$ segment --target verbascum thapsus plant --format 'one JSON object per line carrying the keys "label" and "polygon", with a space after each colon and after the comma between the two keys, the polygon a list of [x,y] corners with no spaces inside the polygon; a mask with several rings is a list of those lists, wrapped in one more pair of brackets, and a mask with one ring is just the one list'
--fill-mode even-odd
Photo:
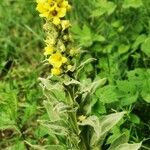
{"label": "verbascum thapsus plant", "polygon": [[[50,150],[102,150],[103,145],[107,136],[109,132],[124,116],[125,112],[117,112],[107,115],[99,116],[94,113],[93,109],[96,104],[96,102],[93,96],[97,89],[104,85],[106,82],[106,78],[100,79],[94,79],[93,81],[85,78],[83,81],[80,81],[79,76],[80,72],[85,73],[81,70],[85,67],[84,66],[90,63],[96,59],[90,58],[83,62],[78,62],[79,66],[75,66],[74,60],[75,56],[78,52],[73,40],[68,29],[72,25],[69,21],[64,18],[66,14],[71,8],[67,0],[37,0],[37,7],[36,9],[40,12],[40,16],[44,18],[46,22],[44,26],[47,36],[45,42],[46,45],[44,50],[44,54],[46,57],[46,61],[49,62],[51,70],[51,74],[57,76],[57,78],[53,78],[51,75],[48,79],[40,78],[43,91],[46,98],[44,102],[44,107],[46,108],[49,120],[39,120],[40,124],[46,128],[47,128],[52,139],[49,145],[45,145],[43,149]],[[121,150],[122,147],[126,147],[131,150],[136,150],[140,147],[141,143],[135,144],[127,144],[128,140],[125,136],[127,135],[121,135],[110,145],[109,150]],[[73,75],[66,74],[71,71]],[[122,143],[116,143],[121,140],[123,139]]]}

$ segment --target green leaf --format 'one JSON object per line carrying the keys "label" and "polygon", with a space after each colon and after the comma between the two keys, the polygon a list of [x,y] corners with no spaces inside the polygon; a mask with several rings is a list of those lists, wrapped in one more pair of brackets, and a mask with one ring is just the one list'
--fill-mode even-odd
{"label": "green leaf", "polygon": [[67,102],[66,99],[66,98],[63,85],[59,83],[53,83],[48,79],[40,78],[41,82],[41,85],[44,91],[45,96],[49,99],[51,103],[55,103],[59,101]]}
{"label": "green leaf", "polygon": [[[104,104],[102,102],[98,101],[97,101],[93,107],[92,110],[93,113],[94,111],[94,114],[105,114],[106,112],[106,108]],[[93,97],[94,97],[94,96],[93,95]]]}
{"label": "green leaf", "polygon": [[143,90],[141,94],[143,99],[148,103],[150,103],[150,92],[149,94],[150,90],[149,91],[145,90],[147,91]]}
{"label": "green leaf", "polygon": [[86,47],[87,47],[91,46],[93,42],[92,41],[92,34],[90,28],[86,25],[84,25],[82,29],[82,31],[80,35],[81,36],[80,39],[80,45]]}
{"label": "green leaf", "polygon": [[136,115],[131,113],[130,115],[129,113],[130,119],[131,122],[136,124],[140,124],[140,118]]}
{"label": "green leaf", "polygon": [[116,102],[118,100],[117,95],[115,89],[116,91],[116,87],[112,85],[109,85],[105,86],[101,88],[98,89],[95,94],[99,99],[101,102],[105,103],[109,103]]}
{"label": "green leaf", "polygon": [[150,37],[148,37],[148,39],[147,37],[143,43],[142,44],[141,49],[149,58],[150,56]]}
{"label": "green leaf", "polygon": [[137,49],[139,45],[143,43],[147,37],[145,34],[142,34],[138,36],[132,46],[133,50],[136,50]]}
{"label": "green leaf", "polygon": [[41,125],[47,129],[49,130],[49,132],[55,135],[66,136],[69,134],[67,128],[61,125],[57,125],[57,123],[53,122],[55,123],[52,122],[48,124],[48,123],[41,122]]}
{"label": "green leaf", "polygon": [[26,145],[25,147],[24,142],[17,142],[17,143],[9,147],[7,147],[7,150],[26,150]]}
{"label": "green leaf", "polygon": [[[124,134],[119,134],[119,136],[115,139],[113,141],[111,144],[111,145],[108,150],[115,150],[118,145],[123,144],[127,142],[128,142],[128,137],[123,133]],[[113,136],[113,138],[114,138],[114,137]]]}
{"label": "green leaf", "polygon": [[109,1],[108,0],[106,4],[105,2],[103,6],[102,4],[102,8],[105,9],[105,10],[109,16],[111,14],[115,11],[116,7],[116,4],[113,2]]}
{"label": "green leaf", "polygon": [[105,37],[101,35],[95,34],[92,36],[93,38],[92,37],[93,41],[104,42],[105,41]]}
{"label": "green leaf", "polygon": [[132,103],[136,102],[137,99],[139,94],[137,90],[137,88],[134,81],[132,80],[133,81],[124,80],[120,80],[118,81],[117,82],[117,90],[118,88],[117,93],[118,97],[120,100],[120,105],[122,106],[126,106],[132,104]]}
{"label": "green leaf", "polygon": [[91,46],[93,44],[92,33],[90,28],[89,28],[85,23],[81,29],[78,25],[74,25],[71,30],[71,31],[73,34],[75,40],[77,40],[80,46],[87,47]]}
{"label": "green leaf", "polygon": [[121,112],[119,113],[115,113],[101,117],[101,118],[96,117],[98,116],[90,116],[85,119],[81,122],[79,122],[79,125],[83,126],[87,126],[88,125],[92,127],[93,127],[94,131],[92,137],[91,136],[91,141],[90,143],[91,147],[96,147],[104,140],[102,140],[109,130],[113,128],[122,118],[124,116],[125,112]]}
{"label": "green leaf", "polygon": [[123,54],[127,52],[128,52],[129,48],[130,50],[130,45],[121,44],[118,48],[118,50],[119,54]]}
{"label": "green leaf", "polygon": [[94,17],[99,17],[106,13],[108,15],[112,14],[115,10],[116,8],[116,4],[113,2],[105,0],[99,0],[97,3],[97,7],[94,11],[93,9],[91,16]]}
{"label": "green leaf", "polygon": [[130,144],[126,143],[124,144],[122,144],[118,146],[114,149],[110,149],[113,150],[139,150],[140,146],[141,148],[141,143]]}
{"label": "green leaf", "polygon": [[141,7],[143,4],[142,0],[124,0],[123,6],[121,7],[126,8],[132,7],[135,8]]}
{"label": "green leaf", "polygon": [[107,79],[105,78],[101,79],[97,79],[97,80],[92,82],[88,82],[88,83],[87,85],[87,80],[84,80],[84,82],[82,82],[80,91],[82,92],[80,93],[85,92],[89,92],[92,96],[93,92],[94,94],[96,90],[101,87],[106,83]]}
{"label": "green leaf", "polygon": [[120,101],[120,105],[123,106],[127,106],[132,104],[136,102],[139,95],[138,92],[137,93],[133,95],[129,93],[130,94],[124,95],[122,96],[125,96],[121,98]]}
{"label": "green leaf", "polygon": [[92,62],[96,60],[95,58],[89,58],[83,62],[81,62],[80,66],[77,68],[78,72],[87,65]]}
{"label": "green leaf", "polygon": [[56,121],[61,120],[60,113],[58,111],[54,110],[54,107],[53,109],[52,104],[46,101],[44,101],[44,107],[45,107],[50,120],[51,121]]}
{"label": "green leaf", "polygon": [[96,124],[95,132],[94,133],[91,139],[91,146],[97,146],[99,143],[108,132],[109,131],[122,119],[125,113],[126,112],[117,112],[119,113],[115,113],[108,115],[105,116],[100,118],[98,124]]}
{"label": "green leaf", "polygon": [[128,77],[131,82],[132,80],[132,82],[137,88],[137,89],[141,95],[144,100],[149,103],[150,103],[150,95],[149,97],[150,93],[149,95],[150,91],[150,77],[149,79],[150,73],[150,69],[142,69],[138,68],[134,70],[128,72]]}

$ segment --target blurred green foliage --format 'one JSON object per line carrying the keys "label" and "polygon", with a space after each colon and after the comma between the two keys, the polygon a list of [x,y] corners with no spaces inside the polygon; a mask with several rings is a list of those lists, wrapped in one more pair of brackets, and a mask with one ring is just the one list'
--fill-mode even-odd
{"label": "blurred green foliage", "polygon": [[[138,142],[144,139],[143,145],[150,147],[149,132],[150,134],[150,117],[149,113],[150,107],[150,79],[149,81],[150,73],[150,28],[150,2],[146,0],[91,0],[93,1],[87,0],[72,0],[71,2],[73,6],[72,14],[68,16],[72,21],[72,27],[71,31],[75,41],[83,50],[83,55],[80,56],[80,60],[83,60],[87,57],[91,57],[96,58],[96,61],[88,64],[80,75],[79,79],[82,80],[89,78],[93,80],[106,77],[108,81],[104,87],[98,89],[93,97],[96,102],[93,108],[93,113],[99,115],[109,113],[114,110],[120,111],[121,110],[126,110],[129,114],[128,118],[126,118],[118,128],[119,133],[129,132],[130,141],[134,141]],[[119,135],[117,133],[112,131],[112,137]]]}
{"label": "blurred green foliage", "polygon": [[41,146],[46,143],[44,136],[48,136],[48,132],[38,125],[37,119],[46,118],[45,110],[43,109],[42,100],[43,95],[40,86],[39,88],[38,77],[45,74],[43,67],[41,63],[43,58],[43,40],[42,23],[35,9],[36,3],[31,0],[1,0],[0,3],[0,62],[0,149],[19,150],[24,150],[28,149],[29,143],[34,144],[40,143]]}

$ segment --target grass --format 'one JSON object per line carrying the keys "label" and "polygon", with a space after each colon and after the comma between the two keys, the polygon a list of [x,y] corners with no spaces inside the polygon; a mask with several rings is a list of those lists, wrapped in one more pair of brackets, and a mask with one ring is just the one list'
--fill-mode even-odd
{"label": "grass", "polygon": [[42,137],[43,135],[39,136],[41,129],[38,128],[37,118],[44,117],[44,111],[41,104],[41,100],[43,95],[38,83],[38,77],[44,75],[43,69],[41,64],[43,57],[42,51],[43,43],[42,38],[43,40],[42,25],[41,20],[38,15],[35,9],[35,2],[31,0],[1,0],[0,3],[0,36],[1,34],[0,41],[0,97],[0,149],[20,150],[29,149],[28,147],[29,143],[36,144],[38,141],[40,144],[44,143]]}

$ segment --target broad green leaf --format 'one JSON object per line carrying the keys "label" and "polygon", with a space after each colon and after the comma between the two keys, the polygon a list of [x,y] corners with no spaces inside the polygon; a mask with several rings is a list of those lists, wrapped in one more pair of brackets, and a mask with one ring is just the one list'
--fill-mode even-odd
{"label": "broad green leaf", "polygon": [[96,90],[101,87],[106,83],[107,79],[105,78],[101,79],[91,82],[88,82],[88,84],[87,84],[87,80],[84,81],[81,86],[81,90],[79,91],[84,92],[89,92],[92,96],[93,92],[94,94]]}
{"label": "broad green leaf", "polygon": [[91,147],[97,146],[100,141],[100,139],[102,139],[108,131],[114,127],[120,120],[123,116],[124,116],[125,112],[120,112],[122,113],[116,113],[104,116],[100,118],[99,118],[96,116],[90,116],[85,119],[81,122],[79,122],[79,125],[85,126],[88,125],[92,127],[93,127],[94,131],[91,139]]}
{"label": "broad green leaf", "polygon": [[111,1],[107,1],[103,6],[102,4],[102,8],[105,9],[108,15],[112,14],[115,10],[117,6],[116,5],[115,3]]}
{"label": "broad green leaf", "polygon": [[105,0],[99,0],[97,3],[97,7],[94,11],[93,9],[91,16],[94,17],[99,17],[106,13],[108,15],[112,14],[115,10],[116,8],[116,4],[113,2]]}
{"label": "broad green leaf", "polygon": [[116,139],[114,139],[112,143],[109,144],[111,144],[108,150],[115,150],[118,145],[123,144],[128,142],[128,137],[123,133],[124,134],[120,134]]}
{"label": "broad green leaf", "polygon": [[48,103],[50,102],[44,101],[44,107],[45,107],[50,120],[51,121],[56,121],[61,120],[60,115],[60,113],[56,110],[54,110],[54,107],[53,109],[52,104]]}
{"label": "broad green leaf", "polygon": [[127,8],[131,7],[136,8],[141,7],[143,4],[142,0],[124,0],[123,7],[123,8]]}
{"label": "broad green leaf", "polygon": [[99,143],[101,139],[103,139],[104,136],[118,123],[123,117],[125,113],[126,112],[118,112],[120,113],[115,113],[108,115],[105,116],[100,118],[99,121],[96,126],[95,131],[93,134],[93,135],[90,142],[92,147],[95,146],[97,146]]}
{"label": "broad green leaf", "polygon": [[105,117],[100,118],[101,130],[102,134],[106,133],[107,132],[119,122],[123,117],[126,112],[116,112],[118,113],[113,113],[109,115],[103,116]]}
{"label": "broad green leaf", "polygon": [[91,46],[93,42],[92,41],[92,34],[90,28],[86,25],[84,25],[82,29],[82,32],[80,36],[80,45],[86,47],[87,47]]}
{"label": "broad green leaf", "polygon": [[95,131],[98,135],[100,131],[98,132],[97,132],[100,127],[99,120],[99,118],[98,117],[93,115],[94,116],[90,116],[78,123],[80,126],[84,126],[88,125],[94,128]]}
{"label": "broad green leaf", "polygon": [[136,50],[137,49],[139,45],[143,43],[147,37],[145,34],[142,34],[138,36],[132,46],[133,50]]}
{"label": "broad green leaf", "polygon": [[116,20],[110,24],[115,28],[117,28],[121,26],[121,21],[119,20]]}
{"label": "broad green leaf", "polygon": [[8,145],[7,150],[26,150],[26,145],[25,147],[24,142],[17,142],[17,143],[11,146],[9,146]]}
{"label": "broad green leaf", "polygon": [[91,17],[99,17],[106,13],[106,11],[101,9],[102,8],[97,8],[97,9],[92,11]]}
{"label": "broad green leaf", "polygon": [[140,118],[136,115],[131,113],[130,115],[129,113],[130,119],[130,121],[135,124],[140,124]]}
{"label": "broad green leaf", "polygon": [[130,50],[130,45],[121,44],[118,48],[118,50],[119,54],[123,54],[127,52],[128,52],[129,48]]}
{"label": "broad green leaf", "polygon": [[52,122],[48,123],[50,124],[46,123],[41,123],[42,126],[49,130],[49,132],[55,135],[66,136],[69,134],[67,128],[63,126],[59,125],[56,124],[58,123]]}
{"label": "broad green leaf", "polygon": [[150,78],[149,80],[150,73],[150,69],[142,69],[138,68],[132,71],[129,71],[128,73],[128,77],[130,81],[132,81],[137,88],[137,89],[141,95],[144,100],[149,103],[150,103],[150,95],[149,97],[150,89]]}
{"label": "broad green leaf", "polygon": [[123,106],[127,106],[132,104],[136,102],[139,95],[138,92],[134,94],[133,95],[129,93],[130,94],[121,95],[124,97],[120,98],[120,105]]}
{"label": "broad green leaf", "polygon": [[68,86],[71,85],[79,85],[80,87],[81,83],[79,81],[72,79],[69,81],[65,81],[64,84]]}
{"label": "broad green leaf", "polygon": [[96,60],[95,58],[90,58],[88,59],[83,62],[81,62],[80,66],[76,69],[79,70],[81,69],[90,63]]}
{"label": "broad green leaf", "polygon": [[36,112],[37,108],[37,104],[36,103],[32,103],[32,105],[27,103],[24,105],[24,110],[25,108],[24,113],[24,115],[22,117],[21,124],[24,125],[24,123],[28,121],[29,118],[30,120],[30,117],[34,116]]}
{"label": "broad green leaf", "polygon": [[94,34],[92,39],[94,40],[92,41],[104,42],[105,41],[105,37],[101,35],[95,34]]}
{"label": "broad green leaf", "polygon": [[[106,108],[104,104],[102,102],[98,101],[98,98],[95,104],[92,109],[92,112],[94,112],[94,114],[99,114],[97,115],[101,114],[105,114],[106,112]],[[94,97],[93,95],[92,99]]]}
{"label": "broad green leaf", "polygon": [[[111,129],[110,133],[111,133],[109,137],[108,138],[106,143],[109,144],[111,144],[122,135],[122,133],[120,129],[120,124],[119,123]],[[122,120],[123,120],[123,119],[122,118]],[[120,122],[121,122],[121,121],[120,120]]]}
{"label": "broad green leaf", "polygon": [[124,144],[122,144],[118,146],[114,149],[110,149],[113,150],[139,150],[141,146],[141,143],[130,144],[126,143]]}
{"label": "broad green leaf", "polygon": [[123,80],[119,80],[118,82],[117,80],[117,93],[120,103],[121,106],[126,106],[132,104],[132,103],[136,102],[137,99],[139,94],[137,90],[138,90],[136,86],[134,81]]}
{"label": "broad green leaf", "polygon": [[143,99],[148,103],[150,103],[150,92],[149,94],[150,90],[149,88],[149,91],[147,91],[143,90],[141,94]]}
{"label": "broad green leaf", "polygon": [[64,88],[61,82],[59,83],[53,83],[48,79],[40,78],[41,82],[41,85],[44,91],[45,96],[50,100],[48,101],[55,103],[59,101],[67,102],[66,100],[65,91],[64,93]]}
{"label": "broad green leaf", "polygon": [[101,102],[106,103],[110,103],[114,102],[118,100],[117,95],[115,89],[116,91],[116,87],[112,85],[107,85],[103,87],[98,89],[95,94],[99,99]]}
{"label": "broad green leaf", "polygon": [[141,46],[141,50],[149,57],[150,57],[150,37],[149,37],[147,38],[146,38],[144,42],[143,42]]}
{"label": "broad green leaf", "polygon": [[71,30],[73,34],[74,39],[78,42],[80,46],[84,47],[88,47],[92,45],[93,43],[92,33],[90,27],[88,27],[85,23],[82,27],[82,28],[77,25],[73,25],[73,26]]}

